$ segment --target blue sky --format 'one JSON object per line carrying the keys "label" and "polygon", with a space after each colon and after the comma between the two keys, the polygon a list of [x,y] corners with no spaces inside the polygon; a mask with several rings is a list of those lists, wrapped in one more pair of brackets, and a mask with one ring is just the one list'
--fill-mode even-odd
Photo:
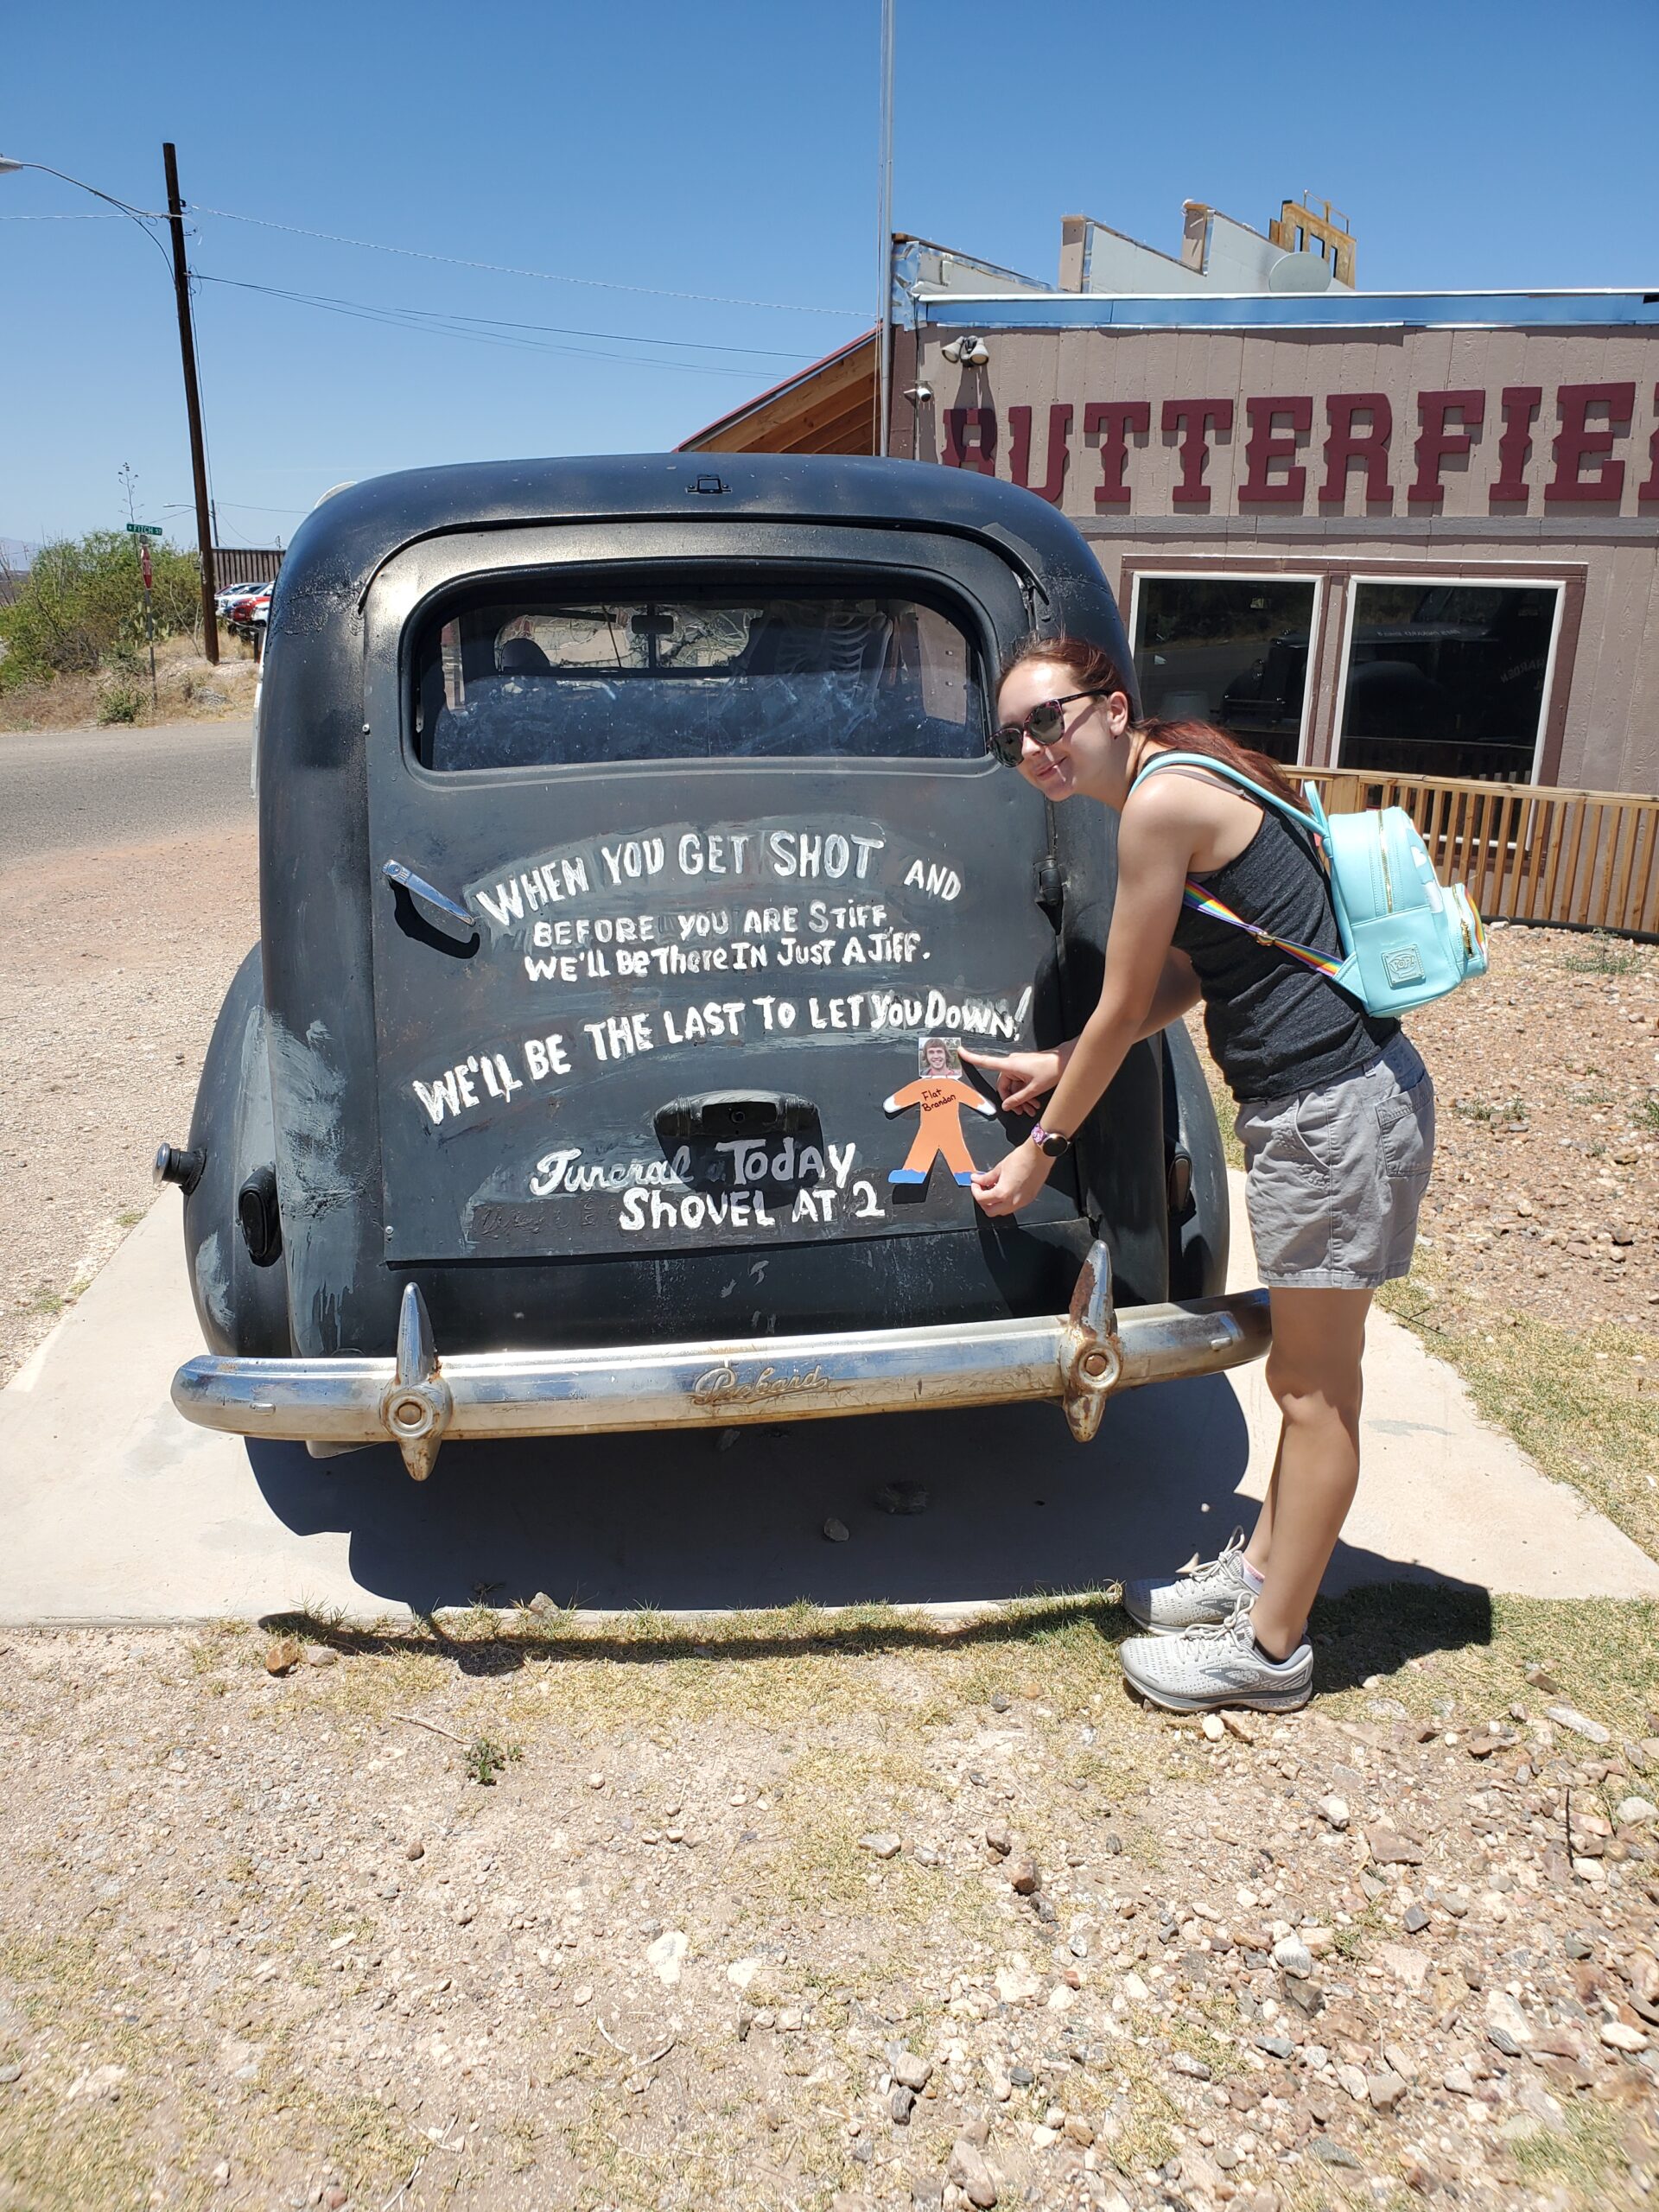
{"label": "blue sky", "polygon": [[[865,327],[874,315],[878,0],[632,0],[624,6],[289,0],[272,7],[86,4],[9,10],[0,75],[0,153],[51,164],[149,208],[162,204],[160,141],[177,141],[185,197],[201,210],[191,257],[206,279],[197,305],[205,408],[222,537],[252,543],[287,537],[327,486],[403,466],[477,457],[663,448]],[[1659,67],[1659,10],[1651,0],[1587,0],[1569,10],[1536,0],[1396,0],[1386,8],[1192,0],[1180,10],[1047,0],[898,0],[895,224],[1053,281],[1063,213],[1082,211],[1173,252],[1184,198],[1203,199],[1262,228],[1286,194],[1328,195],[1355,225],[1362,287],[1658,284],[1651,113]],[[171,289],[162,260],[137,227],[50,177],[0,176],[0,538],[32,542],[126,518],[117,470],[131,462],[142,510],[188,541],[189,475]],[[307,230],[454,257],[443,262],[328,243]],[[454,265],[480,261],[547,273],[541,278]]]}

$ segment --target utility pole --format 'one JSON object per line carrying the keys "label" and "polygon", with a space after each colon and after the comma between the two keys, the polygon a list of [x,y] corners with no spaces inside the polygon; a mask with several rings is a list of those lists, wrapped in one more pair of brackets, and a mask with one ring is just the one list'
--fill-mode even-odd
{"label": "utility pole", "polygon": [[219,658],[216,618],[213,548],[183,221],[184,205],[179,189],[175,148],[171,142],[162,144],[181,348],[189,429],[200,569],[204,650],[208,662],[217,664]]}

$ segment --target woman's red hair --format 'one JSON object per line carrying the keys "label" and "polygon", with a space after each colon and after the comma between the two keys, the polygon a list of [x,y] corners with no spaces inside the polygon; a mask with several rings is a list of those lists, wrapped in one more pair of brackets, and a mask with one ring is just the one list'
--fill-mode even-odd
{"label": "woman's red hair", "polygon": [[[1244,745],[1224,729],[1194,720],[1141,719],[1134,725],[1154,746],[1201,755],[1236,769],[1300,810],[1305,803],[1278,764],[1267,755]],[[1135,692],[1112,654],[1096,644],[1073,637],[1031,638],[1020,645],[1002,665],[998,687],[1019,667],[1034,660],[1065,667],[1074,677],[1077,690],[1119,690],[1133,702]]]}

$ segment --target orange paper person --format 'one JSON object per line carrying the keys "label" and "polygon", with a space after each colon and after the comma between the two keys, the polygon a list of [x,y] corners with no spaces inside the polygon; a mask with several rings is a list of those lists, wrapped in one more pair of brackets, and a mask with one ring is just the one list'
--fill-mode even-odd
{"label": "orange paper person", "polygon": [[888,1179],[893,1185],[920,1185],[925,1184],[934,1158],[943,1155],[957,1184],[967,1185],[976,1169],[960,1126],[960,1112],[965,1108],[993,1119],[997,1113],[996,1104],[954,1072],[955,1049],[944,1039],[930,1038],[921,1046],[922,1073],[918,1079],[884,1100],[884,1110],[891,1115],[913,1106],[920,1109],[918,1132],[903,1166],[890,1171]]}

